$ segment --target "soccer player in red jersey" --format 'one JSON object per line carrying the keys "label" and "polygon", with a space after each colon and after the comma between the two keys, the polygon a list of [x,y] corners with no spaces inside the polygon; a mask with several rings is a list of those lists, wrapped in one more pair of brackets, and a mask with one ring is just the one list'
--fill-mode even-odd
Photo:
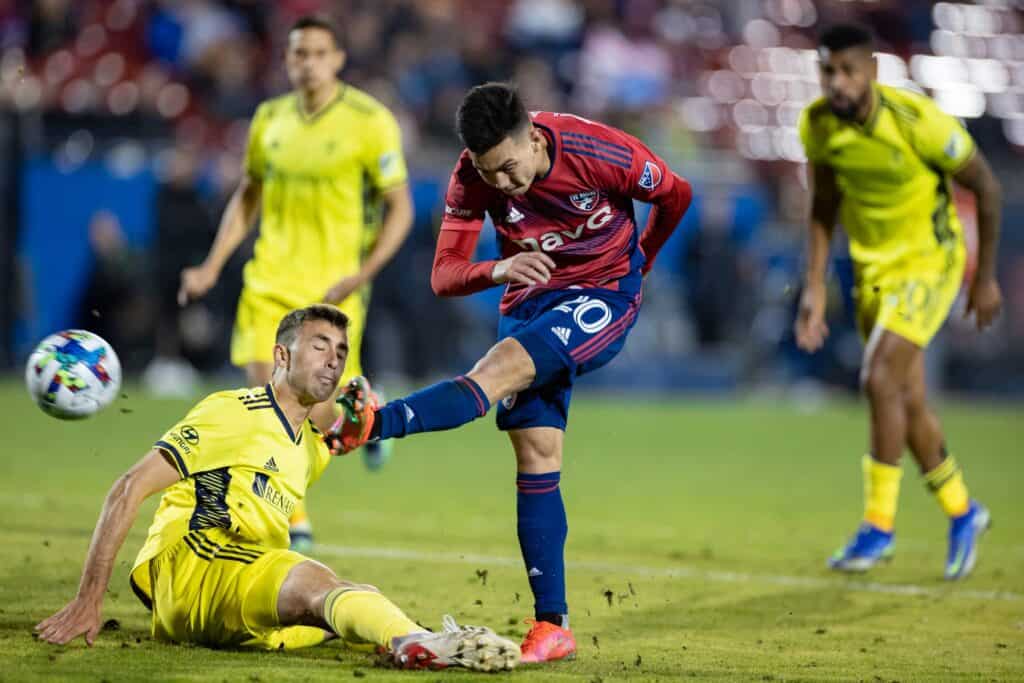
{"label": "soccer player in red jersey", "polygon": [[[573,657],[577,647],[568,623],[563,556],[568,526],[559,486],[568,409],[575,379],[608,363],[621,349],[640,309],[642,278],[690,205],[692,188],[639,140],[612,127],[569,114],[527,111],[513,86],[491,83],[471,88],[458,110],[457,129],[466,149],[459,158],[449,184],[431,280],[434,291],[441,296],[462,296],[504,284],[498,341],[468,373],[377,407],[364,379],[354,380],[339,401],[346,410],[326,438],[335,452],[347,452],[368,441],[454,428],[486,414],[496,401],[498,427],[509,434],[517,461],[517,505],[519,541],[535,603],[535,620],[522,645],[523,662],[540,662]],[[500,237],[501,259],[481,262],[470,261],[487,214]],[[653,204],[646,226],[639,232],[634,218],[633,199]]]}

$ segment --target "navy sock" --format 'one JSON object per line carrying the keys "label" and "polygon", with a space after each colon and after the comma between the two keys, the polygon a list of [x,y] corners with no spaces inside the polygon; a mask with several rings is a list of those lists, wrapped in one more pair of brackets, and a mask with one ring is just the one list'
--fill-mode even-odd
{"label": "navy sock", "polygon": [[535,614],[539,620],[547,620],[552,615],[563,615],[568,613],[565,590],[564,559],[564,548],[568,530],[565,511],[559,487],[560,471],[541,474],[518,473],[517,478],[517,494],[518,537],[531,588],[535,598]]}
{"label": "navy sock", "polygon": [[483,416],[489,411],[490,403],[484,392],[476,382],[464,375],[429,386],[402,399],[393,400],[378,410],[370,435],[371,439],[399,438],[411,434],[452,429]]}

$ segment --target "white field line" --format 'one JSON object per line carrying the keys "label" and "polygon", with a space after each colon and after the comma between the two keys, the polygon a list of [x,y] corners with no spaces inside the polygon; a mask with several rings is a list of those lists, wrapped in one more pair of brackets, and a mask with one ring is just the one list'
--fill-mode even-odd
{"label": "white field line", "polygon": [[[601,562],[575,562],[569,561],[566,569],[577,571],[616,574],[626,577],[643,576],[647,577],[691,579],[721,583],[743,583],[808,588],[825,588],[843,591],[942,598],[949,597],[993,601],[1024,601],[1024,595],[1006,591],[932,587],[913,584],[889,584],[852,579],[832,579],[817,577],[762,574],[697,569],[686,567],[657,567]],[[457,552],[431,552],[389,547],[361,547],[324,544],[317,543],[315,553],[338,557],[410,561],[430,563],[474,565],[478,567],[496,566],[522,566],[521,558],[506,557]]]}

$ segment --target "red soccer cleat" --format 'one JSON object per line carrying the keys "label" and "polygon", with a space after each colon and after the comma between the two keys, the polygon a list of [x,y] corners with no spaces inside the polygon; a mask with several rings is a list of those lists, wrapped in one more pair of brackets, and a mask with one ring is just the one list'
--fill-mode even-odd
{"label": "red soccer cleat", "polygon": [[365,444],[368,440],[374,423],[377,406],[376,396],[373,392],[367,379],[359,375],[350,381],[335,403],[342,409],[340,414],[323,439],[333,455],[346,454]]}
{"label": "red soccer cleat", "polygon": [[536,663],[566,659],[574,659],[576,652],[576,642],[571,630],[562,628],[554,624],[544,621],[527,620],[527,624],[532,622],[532,627],[525,637],[521,647],[521,663]]}

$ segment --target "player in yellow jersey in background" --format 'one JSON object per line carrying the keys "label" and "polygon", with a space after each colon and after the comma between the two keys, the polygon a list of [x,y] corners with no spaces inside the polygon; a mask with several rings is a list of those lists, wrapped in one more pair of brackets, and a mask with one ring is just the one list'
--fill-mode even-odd
{"label": "player in yellow jersey in background", "polygon": [[396,665],[411,669],[458,666],[487,671],[513,668],[519,661],[519,647],[484,627],[459,627],[449,616],[443,619],[444,629],[439,633],[426,632],[374,587],[343,580],[326,566],[288,549],[288,515],[332,460],[322,436],[309,418],[315,406],[330,401],[344,369],[348,350],[347,317],[334,306],[318,304],[287,313],[276,330],[271,381],[264,387],[218,392],[205,398],[163,436],[141,460],[116,481],[107,496],[90,545],[77,596],[67,606],[35,627],[41,640],[62,645],[82,635],[91,646],[100,630],[102,602],[116,558],[145,498],[164,491],[146,540],[129,575],[133,591],[152,613],[151,632],[159,640],[217,647],[296,648],[316,645],[337,636],[353,643],[371,643],[387,650]]}
{"label": "player in yellow jersey in background", "polygon": [[[231,346],[232,363],[245,369],[249,386],[266,384],[273,363],[269,354],[278,320],[290,309],[321,301],[336,304],[349,316],[351,352],[348,377],[362,374],[360,354],[371,280],[397,251],[410,231],[413,212],[399,130],[393,115],[374,98],[337,78],[345,59],[336,29],[325,19],[310,16],[299,19],[289,31],[285,62],[293,92],[261,103],[251,123],[243,177],[223,216],[214,244],[202,265],[183,270],[179,304],[205,295],[216,283],[223,267],[260,217],[260,232],[252,259],[246,265]],[[301,504],[292,518],[293,547],[308,552],[312,546],[312,528]],[[334,420],[333,404],[326,402],[314,408],[313,421],[325,430]],[[388,453],[378,444],[364,450],[364,460],[371,469],[379,467]],[[378,233],[367,255],[364,248],[371,231]],[[382,224],[376,219],[381,207],[384,215]]]}
{"label": "player in yellow jersey in background", "polygon": [[870,451],[863,459],[865,506],[863,522],[849,544],[830,557],[829,565],[836,570],[863,571],[892,555],[894,522],[901,475],[900,460],[905,446],[910,449],[927,483],[950,520],[949,550],[945,568],[946,579],[959,579],[970,573],[976,560],[978,540],[989,524],[989,510],[969,497],[958,462],[947,452],[941,426],[926,400],[924,350],[945,320],[959,292],[966,260],[963,232],[952,201],[952,179],[975,194],[978,209],[979,245],[977,270],[969,284],[967,312],[974,312],[978,329],[988,326],[1001,310],[1001,293],[994,275],[1001,205],[1001,190],[985,158],[961,124],[925,96],[878,84],[870,32],[855,25],[838,25],[823,34],[819,49],[823,96],[803,111],[800,127],[812,190],[807,272],[795,330],[798,345],[811,353],[820,348],[829,331],[825,323],[825,278],[832,232],[837,221],[846,229],[855,270],[857,319],[865,344],[860,381],[870,403]]}

